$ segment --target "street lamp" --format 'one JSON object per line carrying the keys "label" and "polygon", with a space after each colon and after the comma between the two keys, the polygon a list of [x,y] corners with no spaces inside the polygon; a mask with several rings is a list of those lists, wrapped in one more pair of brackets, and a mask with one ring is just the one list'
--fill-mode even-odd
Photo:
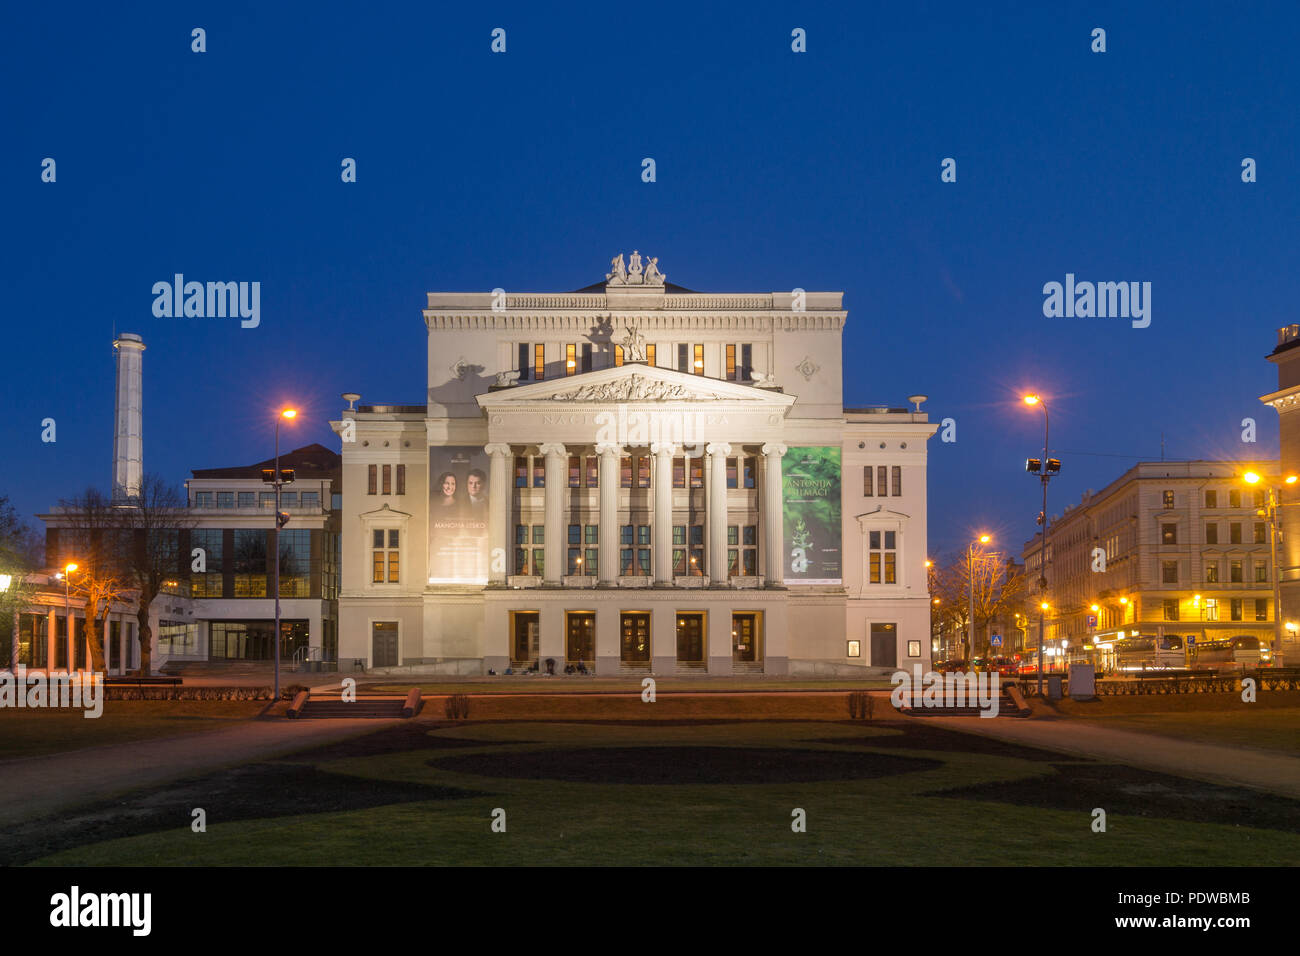
{"label": "street lamp", "polygon": [[69,588],[71,574],[78,569],[79,565],[70,562],[64,566],[63,571],[55,576],[64,579],[65,587],[65,638],[68,649],[68,670],[72,670],[75,663],[73,632],[70,610]]}
{"label": "street lamp", "polygon": [[[1049,458],[1050,419],[1047,406],[1043,398],[1035,393],[1023,397],[1024,405],[1041,407],[1044,417],[1044,442],[1042,459],[1029,458],[1026,462],[1026,472],[1040,477],[1042,488],[1042,508],[1038,519],[1041,529],[1040,553],[1039,558],[1040,570],[1038,582],[1040,593],[1045,593],[1047,583],[1046,574],[1046,541],[1047,519],[1046,515],[1047,489],[1050,477],[1060,472],[1060,460]],[[1043,612],[1040,616],[1039,627],[1037,681],[1037,692],[1040,697],[1043,692],[1043,645],[1044,641],[1046,602],[1042,604]]]}
{"label": "street lamp", "polygon": [[284,408],[277,414],[275,432],[275,469],[274,476],[275,498],[275,516],[273,540],[274,554],[274,578],[275,624],[273,636],[274,652],[274,689],[273,700],[278,701],[280,697],[280,654],[281,632],[279,531],[283,521],[281,510],[281,488],[284,483],[280,469],[279,442],[280,425],[283,420],[293,421],[297,416],[297,411],[292,408]]}
{"label": "street lamp", "polygon": [[[969,666],[974,667],[975,626],[974,621],[974,555],[975,541],[968,546],[968,583],[969,601],[967,630],[968,634],[968,646],[967,661]],[[991,540],[991,536],[987,534],[981,534],[978,539],[978,544],[988,544]]]}

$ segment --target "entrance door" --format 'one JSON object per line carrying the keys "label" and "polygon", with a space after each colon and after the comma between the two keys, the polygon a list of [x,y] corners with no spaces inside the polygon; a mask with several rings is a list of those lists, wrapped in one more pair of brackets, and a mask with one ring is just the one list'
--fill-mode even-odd
{"label": "entrance door", "polygon": [[758,621],[758,614],[753,612],[732,614],[733,663],[759,663],[762,659]]}
{"label": "entrance door", "polygon": [[539,654],[539,612],[511,612],[511,659],[512,667],[523,669],[535,668],[538,664]]}
{"label": "entrance door", "polygon": [[677,641],[677,662],[682,663],[703,664],[705,659],[705,614],[696,612],[678,612],[676,633]]}
{"label": "entrance door", "polygon": [[390,667],[398,665],[398,622],[373,622],[372,627],[372,667]]}
{"label": "entrance door", "polygon": [[589,667],[594,666],[595,616],[594,612],[567,612],[566,617],[566,664],[583,664]]}
{"label": "entrance door", "polygon": [[897,667],[897,631],[896,624],[873,624],[871,626],[870,648],[871,652],[870,665],[880,667]]}
{"label": "entrance door", "polygon": [[620,631],[621,635],[620,657],[621,663],[649,663],[651,650],[650,641],[650,614],[643,612],[626,612],[621,615]]}

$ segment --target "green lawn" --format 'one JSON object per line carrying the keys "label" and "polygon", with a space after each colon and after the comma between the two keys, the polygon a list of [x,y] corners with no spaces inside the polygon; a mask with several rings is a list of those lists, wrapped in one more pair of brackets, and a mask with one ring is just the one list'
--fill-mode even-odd
{"label": "green lawn", "polygon": [[[714,723],[683,725],[512,722],[451,725],[417,721],[259,767],[269,774],[262,785],[249,775],[236,786],[217,773],[170,795],[161,787],[146,802],[159,816],[151,823],[123,821],[110,804],[85,815],[110,824],[96,831],[75,818],[63,820],[64,841],[41,844],[58,850],[31,862],[44,865],[381,865],[767,864],[1168,866],[1287,865],[1300,857],[1300,803],[1247,791],[1052,755],[914,722],[886,725],[834,721]],[[153,831],[83,846],[87,832],[122,832],[122,826],[150,827]],[[298,792],[284,790],[284,773],[319,775]],[[206,807],[208,832],[191,833],[189,807]],[[1108,832],[1095,834],[1090,827],[1095,806],[1108,810]],[[792,809],[807,811],[807,833],[791,832]],[[506,833],[490,830],[494,807],[506,810]],[[370,802],[366,809],[347,809],[347,800]],[[302,814],[275,816],[296,802]],[[0,832],[14,846],[23,834]]]}
{"label": "green lawn", "polygon": [[1300,708],[1253,710],[1244,708],[1214,712],[1162,713],[1141,715],[1135,714],[1087,718],[1078,718],[1098,726],[1119,728],[1208,743],[1276,750],[1300,755]]}
{"label": "green lawn", "polygon": [[269,701],[123,701],[105,700],[101,717],[88,719],[80,709],[0,709],[0,760],[49,754],[145,739],[208,731],[253,718],[265,708]]}

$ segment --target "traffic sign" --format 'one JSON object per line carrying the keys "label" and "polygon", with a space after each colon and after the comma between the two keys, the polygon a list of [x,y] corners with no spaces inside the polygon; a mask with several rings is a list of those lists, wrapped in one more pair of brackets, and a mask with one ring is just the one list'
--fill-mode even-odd
{"label": "traffic sign", "polygon": [[1097,626],[1097,615],[1089,615],[1087,618],[1087,625],[1090,630],[1095,630]]}
{"label": "traffic sign", "polygon": [[1188,645],[1194,645],[1196,641],[1195,635],[1188,635],[1186,641]]}
{"label": "traffic sign", "polygon": [[993,634],[990,639],[991,647],[1000,647],[1002,644],[1002,639],[1001,635],[997,634]]}

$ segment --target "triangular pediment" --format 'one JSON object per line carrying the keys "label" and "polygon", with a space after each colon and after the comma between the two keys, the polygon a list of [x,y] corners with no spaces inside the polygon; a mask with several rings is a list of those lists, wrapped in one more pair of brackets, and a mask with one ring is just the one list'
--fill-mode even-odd
{"label": "triangular pediment", "polygon": [[624,365],[551,380],[497,389],[477,397],[480,407],[485,409],[515,407],[525,403],[567,404],[610,404],[679,402],[696,403],[751,403],[758,407],[766,406],[783,409],[795,404],[795,397],[769,388],[709,378],[639,363]]}

